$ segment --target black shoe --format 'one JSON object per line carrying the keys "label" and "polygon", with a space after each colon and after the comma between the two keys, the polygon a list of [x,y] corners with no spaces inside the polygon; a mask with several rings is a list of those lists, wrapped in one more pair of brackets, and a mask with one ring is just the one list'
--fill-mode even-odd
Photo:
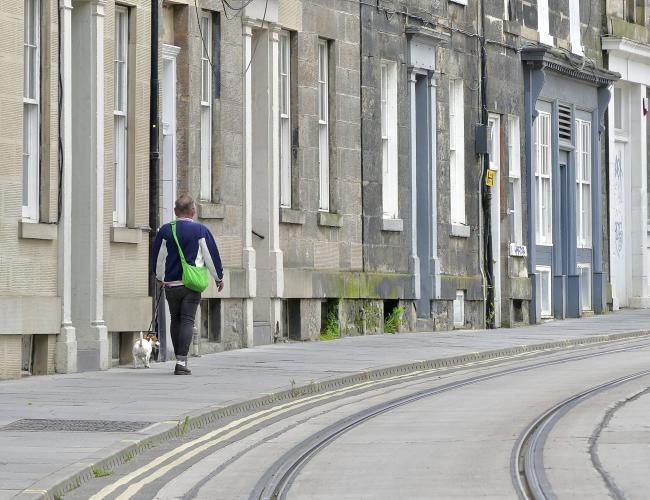
{"label": "black shoe", "polygon": [[191,375],[191,370],[185,366],[179,365],[181,364],[176,364],[174,372],[175,375]]}

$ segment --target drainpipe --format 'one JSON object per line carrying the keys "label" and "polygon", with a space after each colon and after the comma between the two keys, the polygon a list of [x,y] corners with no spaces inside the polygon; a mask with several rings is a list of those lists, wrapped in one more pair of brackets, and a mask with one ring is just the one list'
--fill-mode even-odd
{"label": "drainpipe", "polygon": [[[489,156],[485,152],[482,156],[483,164],[481,179],[481,206],[483,218],[483,251],[486,294],[485,315],[487,328],[495,329],[494,276],[494,270],[491,228],[491,188],[487,186],[486,181],[489,168]],[[487,133],[488,123],[487,94],[488,81],[487,66],[487,59],[484,28],[485,19],[484,2],[480,1],[480,18],[481,34],[479,38],[481,67],[480,99],[481,103],[481,123]],[[489,138],[486,132],[486,140]]]}
{"label": "drainpipe", "polygon": [[[158,76],[159,54],[159,0],[151,2],[151,57],[150,80],[150,153],[149,176],[149,249],[153,249],[153,243],[160,225],[160,208],[159,191],[160,171],[159,132],[159,81]],[[152,314],[155,314],[158,291],[153,266],[149,265],[150,270],[149,281],[149,295],[154,298],[152,302]],[[162,360],[165,360],[166,346],[166,336],[162,335],[160,339],[160,351],[162,355]]]}

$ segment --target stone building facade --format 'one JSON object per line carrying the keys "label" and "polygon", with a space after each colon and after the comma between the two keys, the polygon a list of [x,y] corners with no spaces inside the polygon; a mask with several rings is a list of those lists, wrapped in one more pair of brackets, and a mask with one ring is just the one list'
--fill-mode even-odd
{"label": "stone building facade", "polygon": [[[211,0],[162,2],[159,53],[160,91],[160,221],[172,220],[175,196],[186,191],[197,200],[199,220],[215,233],[225,268],[226,289],[220,294],[213,285],[202,295],[193,352],[198,354],[289,340],[315,340],[328,324],[344,335],[383,333],[385,317],[403,309],[402,330],[429,331],[532,323],[647,303],[647,187],[648,9],[613,0],[602,5],[586,1],[514,0],[390,0],[374,3],[313,0],[254,0],[241,9]],[[66,0],[14,0],[0,9],[0,19],[11,34],[0,48],[10,76],[0,81],[0,105],[8,125],[0,140],[0,200],[7,216],[0,224],[0,259],[11,271],[0,274],[0,311],[7,320],[0,327],[1,378],[19,376],[22,368],[35,374],[105,368],[128,359],[134,333],[147,328],[152,306],[148,292],[150,4],[142,1]],[[169,331],[168,311],[161,311],[160,332]],[[600,39],[602,14],[607,14],[606,38]],[[172,353],[166,332],[166,354]]]}
{"label": "stone building facade", "polygon": [[608,191],[609,211],[609,258],[611,278],[612,304],[613,309],[632,307],[650,307],[649,271],[650,261],[648,233],[648,165],[649,151],[648,104],[650,97],[650,3],[646,1],[631,3],[618,0],[606,1],[606,16],[605,35],[602,40],[605,62],[610,70],[620,73],[621,79],[614,87],[607,114],[607,145],[609,161],[608,168],[609,187]]}
{"label": "stone building facade", "polygon": [[491,82],[488,97],[491,115],[499,119],[499,140],[492,143],[501,150],[500,168],[505,174],[500,185],[501,213],[501,232],[509,237],[501,239],[501,275],[508,285],[501,292],[507,298],[501,307],[502,324],[515,324],[521,321],[539,322],[546,318],[576,317],[589,312],[606,312],[608,297],[607,223],[605,127],[604,114],[610,97],[608,89],[619,75],[603,69],[600,34],[601,5],[589,2],[569,1],[561,3],[539,0],[518,2],[486,2],[486,34]]}
{"label": "stone building facade", "polygon": [[43,374],[105,369],[120,358],[120,338],[146,328],[152,304],[147,292],[148,156],[148,120],[149,68],[135,61],[149,59],[150,13],[148,3],[135,1],[117,7],[113,2],[79,0],[57,2],[29,0],[3,4],[2,25],[10,29],[1,50],[7,63],[0,91],[6,126],[1,142],[5,151],[0,162],[3,174],[0,186],[6,216],[3,220],[0,259],[6,263],[0,284],[0,312],[5,319],[0,327],[1,378],[19,377],[22,373]]}

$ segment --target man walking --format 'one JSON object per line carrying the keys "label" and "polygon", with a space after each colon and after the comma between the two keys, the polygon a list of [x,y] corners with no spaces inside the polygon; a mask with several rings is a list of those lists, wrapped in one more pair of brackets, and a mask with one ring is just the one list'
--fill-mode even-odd
{"label": "man walking", "polygon": [[[186,363],[192,339],[196,313],[201,297],[200,293],[184,286],[181,260],[183,255],[187,263],[198,268],[205,267],[216,281],[218,292],[223,290],[223,269],[217,246],[213,236],[207,227],[194,221],[196,210],[194,200],[188,195],[183,194],[175,202],[176,221],[161,226],[154,243],[152,257],[156,277],[159,283],[165,290],[165,294],[169,307],[171,318],[170,332],[176,358],[175,375],[190,375],[191,371]],[[182,256],[179,252],[179,245],[182,251]]]}

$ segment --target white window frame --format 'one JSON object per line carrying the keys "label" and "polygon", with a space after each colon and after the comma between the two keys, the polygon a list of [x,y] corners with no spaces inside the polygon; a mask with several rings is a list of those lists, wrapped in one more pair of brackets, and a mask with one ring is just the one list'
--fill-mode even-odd
{"label": "white window frame", "polygon": [[508,206],[508,213],[510,220],[511,228],[511,243],[518,245],[523,245],[522,200],[520,138],[520,125],[519,116],[508,116],[508,157],[509,179],[509,188],[512,194],[512,206]]}
{"label": "white window frame", "polygon": [[380,76],[381,139],[382,147],[382,183],[383,219],[398,219],[398,141],[397,132],[398,128],[397,101],[397,63],[385,61],[381,63]]}
{"label": "white window frame", "polygon": [[129,61],[128,57],[129,49],[129,8],[116,4],[115,9],[114,71],[114,148],[113,225],[124,227],[127,223],[128,147],[128,101]]}
{"label": "white window frame", "polygon": [[41,127],[40,106],[41,93],[40,88],[40,66],[41,62],[40,41],[41,20],[39,0],[25,0],[24,19],[24,51],[23,55],[24,69],[23,126],[23,172],[22,215],[23,219],[30,222],[38,222],[39,218],[40,146],[40,131]]}
{"label": "white window frame", "polygon": [[544,111],[539,111],[538,117],[535,121],[535,173],[536,209],[535,231],[536,229],[536,243],[539,245],[553,245],[552,227],[553,214],[552,205],[553,200],[552,187],[552,166],[551,143],[551,114]]}
{"label": "white window frame", "polygon": [[454,327],[463,327],[465,324],[465,312],[464,308],[465,302],[465,290],[457,290],[455,299],[453,302],[453,319]]}
{"label": "white window frame", "polygon": [[464,104],[463,79],[450,80],[449,91],[449,134],[450,156],[450,186],[451,202],[450,215],[451,223],[462,224],[466,223],[465,191],[464,130]]}
{"label": "white window frame", "polygon": [[201,77],[200,100],[201,125],[200,136],[201,159],[200,176],[200,199],[206,201],[212,201],[212,75],[211,61],[213,60],[212,53],[212,14],[209,12],[204,12],[200,17],[202,41],[201,42]]}
{"label": "white window frame", "polygon": [[629,100],[627,90],[624,86],[615,85],[613,94],[614,110],[614,127],[616,135],[627,137],[629,131],[628,116],[628,108]]}
{"label": "white window frame", "polygon": [[292,204],[292,184],[291,180],[292,176],[291,153],[291,54],[290,33],[287,31],[281,31],[279,39],[279,90],[280,94],[279,101],[280,139],[279,137],[280,169],[281,182],[280,183],[281,207],[291,208]]}
{"label": "white window frame", "polygon": [[580,18],[580,0],[569,0],[570,33],[571,51],[575,54],[581,56],[584,54],[581,41]]}
{"label": "white window frame", "polygon": [[[552,316],[552,274],[550,266],[536,266],[537,280],[537,299],[540,305],[540,312],[542,317],[548,317]],[[544,303],[542,295],[542,283],[543,275],[547,277],[548,281],[547,293],[545,298],[548,305],[547,309],[544,308]]]}
{"label": "white window frame", "polygon": [[327,212],[330,210],[330,194],[329,129],[329,41],[320,38],[318,45],[318,100],[319,138],[319,210]]}
{"label": "white window frame", "polygon": [[537,0],[538,28],[539,42],[550,46],[554,46],[554,40],[550,33],[549,5],[547,0]]}
{"label": "white window frame", "polygon": [[[581,307],[582,311],[592,311],[592,288],[591,269],[591,265],[587,264],[578,264],[579,286],[581,302]],[[583,300],[584,298],[583,292],[586,291],[587,295],[587,300]],[[584,280],[586,277],[586,285]]]}
{"label": "white window frame", "polygon": [[592,167],[591,169],[592,159],[591,122],[586,120],[576,119],[577,138],[576,153],[576,222],[577,244],[578,248],[592,248],[592,243]]}

